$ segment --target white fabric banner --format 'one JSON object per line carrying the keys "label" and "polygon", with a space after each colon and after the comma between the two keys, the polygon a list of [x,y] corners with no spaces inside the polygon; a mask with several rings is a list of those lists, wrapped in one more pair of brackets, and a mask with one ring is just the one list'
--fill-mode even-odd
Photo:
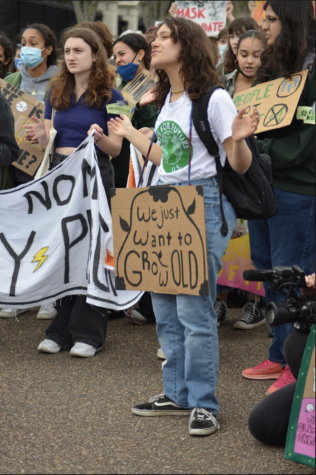
{"label": "white fabric banner", "polygon": [[114,273],[112,221],[95,153],[93,136],[86,139],[70,157],[43,177],[14,189],[0,192],[0,307],[29,308],[53,301],[68,295],[87,295],[87,303],[111,309],[122,310],[131,307],[140,299],[142,293],[129,291],[116,291]]}

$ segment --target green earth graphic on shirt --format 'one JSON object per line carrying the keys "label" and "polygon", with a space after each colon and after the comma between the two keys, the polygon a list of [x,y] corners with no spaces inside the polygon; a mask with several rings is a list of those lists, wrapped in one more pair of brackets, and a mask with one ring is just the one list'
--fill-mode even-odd
{"label": "green earth graphic on shirt", "polygon": [[[189,138],[184,133],[177,123],[170,121],[164,121],[159,126],[156,133],[162,149],[162,162],[163,168],[166,173],[171,173],[182,169],[188,165],[189,161]],[[193,148],[191,144],[191,157],[193,157]]]}

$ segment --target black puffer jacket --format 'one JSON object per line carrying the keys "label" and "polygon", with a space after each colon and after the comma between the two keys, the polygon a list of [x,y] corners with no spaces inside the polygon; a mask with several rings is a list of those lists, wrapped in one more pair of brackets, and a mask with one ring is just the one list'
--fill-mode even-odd
{"label": "black puffer jacket", "polygon": [[0,191],[2,188],[2,167],[11,165],[13,161],[17,160],[19,155],[19,148],[16,141],[15,137],[14,124],[14,117],[10,106],[0,92]]}

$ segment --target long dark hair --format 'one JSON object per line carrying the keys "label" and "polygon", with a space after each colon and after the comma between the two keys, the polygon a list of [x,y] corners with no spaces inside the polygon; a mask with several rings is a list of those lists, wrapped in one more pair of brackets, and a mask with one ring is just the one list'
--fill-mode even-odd
{"label": "long dark hair", "polygon": [[[229,26],[228,31],[229,35],[240,34],[240,35],[249,30],[259,30],[259,27],[255,19],[249,16],[237,17]],[[224,58],[224,70],[225,74],[233,72],[236,68],[235,60],[236,62],[236,57],[233,51],[229,42]]]}
{"label": "long dark hair", "polygon": [[256,30],[249,30],[245,32],[240,36],[237,48],[237,53],[243,40],[250,38],[260,40],[263,46],[263,50],[267,46],[264,33],[262,31]]}
{"label": "long dark hair", "polygon": [[9,59],[9,60],[8,64],[4,65],[3,63],[2,68],[0,68],[0,79],[4,79],[9,70],[13,57],[13,48],[11,42],[7,36],[1,32],[0,37],[0,45],[3,49],[4,51],[5,61]]}
{"label": "long dark hair", "polygon": [[288,1],[290,2],[268,0],[264,6],[265,11],[269,5],[281,21],[282,28],[272,47],[269,47],[262,55],[262,64],[257,73],[257,83],[267,82],[270,78],[274,71],[281,77],[289,78],[294,73],[301,71],[306,57],[309,52],[315,52],[315,21],[312,3],[311,1]]}
{"label": "long dark hair", "polygon": [[[171,30],[171,38],[174,43],[180,42],[182,46],[178,59],[182,64],[180,71],[180,77],[184,83],[184,87],[192,101],[207,93],[212,85],[219,84],[219,81],[216,69],[216,63],[212,46],[207,36],[201,27],[197,24],[189,20],[180,18],[165,19],[159,28],[164,24]],[[156,72],[158,76],[158,82],[156,88],[156,98],[155,103],[158,108],[162,106],[171,87],[168,75],[165,71],[158,69]]]}
{"label": "long dark hair", "polygon": [[47,69],[52,65],[57,65],[57,61],[59,53],[59,50],[55,33],[47,26],[43,24],[36,23],[31,25],[30,25],[23,29],[21,37],[25,31],[29,29],[34,29],[40,32],[44,40],[46,48],[52,46],[53,48],[52,52],[47,58]]}
{"label": "long dark hair", "polygon": [[115,40],[114,45],[120,42],[126,44],[136,55],[140,50],[144,50],[145,55],[143,59],[144,63],[146,69],[149,70],[151,61],[151,46],[147,41],[145,37],[140,34],[136,33],[129,33],[120,37]]}

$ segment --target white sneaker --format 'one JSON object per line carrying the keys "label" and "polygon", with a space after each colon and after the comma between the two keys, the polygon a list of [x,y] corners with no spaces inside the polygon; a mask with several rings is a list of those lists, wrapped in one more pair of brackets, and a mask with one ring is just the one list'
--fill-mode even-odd
{"label": "white sneaker", "polygon": [[3,318],[15,318],[15,316],[17,316],[22,313],[24,313],[30,310],[31,309],[21,309],[5,308],[0,311],[0,317]]}
{"label": "white sneaker", "polygon": [[90,345],[80,342],[75,343],[75,344],[70,351],[70,355],[74,356],[85,357],[92,357],[94,356],[96,352],[95,348]]}
{"label": "white sneaker", "polygon": [[51,340],[47,339],[45,339],[39,344],[38,349],[39,352],[55,354],[59,352],[61,349],[61,348],[58,344]]}
{"label": "white sneaker", "polygon": [[159,348],[157,352],[157,356],[158,358],[166,360],[167,359],[162,349],[163,348]]}
{"label": "white sneaker", "polygon": [[37,319],[42,320],[47,320],[52,319],[56,316],[57,312],[57,311],[55,308],[55,303],[51,302],[51,303],[46,304],[41,307],[37,315]]}

